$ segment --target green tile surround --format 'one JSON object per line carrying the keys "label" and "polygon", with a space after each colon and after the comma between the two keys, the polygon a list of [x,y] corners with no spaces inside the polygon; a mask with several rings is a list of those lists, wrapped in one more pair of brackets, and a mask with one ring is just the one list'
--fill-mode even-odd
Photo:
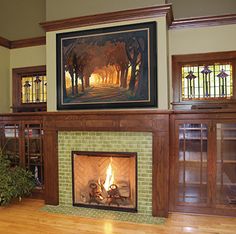
{"label": "green tile surround", "polygon": [[[140,133],[126,132],[72,132],[74,131],[66,132],[62,131],[58,133],[59,168],[59,206],[47,206],[43,209],[55,213],[72,214],[76,214],[88,217],[101,217],[105,218],[108,217],[114,220],[124,220],[133,222],[150,223],[160,223],[162,219],[152,217],[152,133],[144,132]],[[134,214],[125,212],[109,211],[76,207],[72,207],[72,176],[71,155],[71,151],[93,151],[116,152],[137,152],[138,174],[138,213]]]}

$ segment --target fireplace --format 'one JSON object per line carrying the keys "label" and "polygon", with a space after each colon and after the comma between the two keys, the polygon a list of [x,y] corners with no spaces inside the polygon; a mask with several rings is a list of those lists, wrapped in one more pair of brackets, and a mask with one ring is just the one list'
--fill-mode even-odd
{"label": "fireplace", "polygon": [[73,206],[79,206],[97,208],[117,210],[122,211],[137,212],[137,153],[129,152],[126,153],[106,152],[73,151],[72,152],[72,177],[73,199]]}

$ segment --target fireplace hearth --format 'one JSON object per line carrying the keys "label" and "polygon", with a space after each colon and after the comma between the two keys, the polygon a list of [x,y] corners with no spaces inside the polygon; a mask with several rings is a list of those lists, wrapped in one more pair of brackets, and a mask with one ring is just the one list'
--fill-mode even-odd
{"label": "fireplace hearth", "polygon": [[137,212],[137,153],[132,153],[102,152],[72,151],[72,175],[73,201],[73,205],[77,206],[115,210],[133,212]]}

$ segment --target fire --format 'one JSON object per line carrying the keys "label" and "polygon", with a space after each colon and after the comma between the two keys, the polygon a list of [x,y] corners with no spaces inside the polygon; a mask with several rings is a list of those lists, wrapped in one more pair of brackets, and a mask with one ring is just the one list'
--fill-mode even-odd
{"label": "fire", "polygon": [[105,182],[103,186],[104,187],[106,191],[108,191],[111,184],[112,185],[114,182],[114,171],[113,173],[111,162],[110,162],[108,167],[106,171],[106,178]]}

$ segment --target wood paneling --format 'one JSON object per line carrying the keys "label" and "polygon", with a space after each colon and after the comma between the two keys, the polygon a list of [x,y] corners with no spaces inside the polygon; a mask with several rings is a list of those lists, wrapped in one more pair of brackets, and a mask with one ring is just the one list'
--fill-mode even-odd
{"label": "wood paneling", "polygon": [[59,30],[71,28],[82,27],[101,24],[118,22],[134,20],[143,19],[153,18],[157,17],[166,16],[167,20],[167,24],[170,25],[173,20],[173,16],[171,4],[165,4],[167,5],[162,5],[150,7],[134,9],[129,10],[106,13],[104,13],[95,15],[85,16],[68,19],[52,21],[40,23],[40,24],[44,29],[46,32]]}
{"label": "wood paneling", "polygon": [[153,133],[153,192],[152,196],[153,210],[153,216],[159,216],[166,217],[168,216],[169,206],[168,198],[169,194],[169,131],[165,132],[161,132],[157,131]]}
{"label": "wood paneling", "polygon": [[236,14],[230,14],[226,15],[212,16],[200,17],[188,18],[176,20],[173,21],[169,28],[172,29],[191,28],[195,27],[214,26],[224,25],[231,24],[235,24],[236,22]]}
{"label": "wood paneling", "polygon": [[56,130],[52,128],[52,124],[51,122],[51,127],[45,127],[44,132],[44,136],[43,140],[44,144],[44,155],[45,185],[45,200],[46,204],[54,205],[58,205],[59,203],[59,188],[58,161],[58,155],[57,148],[58,143],[57,138],[57,131],[54,131]]}

